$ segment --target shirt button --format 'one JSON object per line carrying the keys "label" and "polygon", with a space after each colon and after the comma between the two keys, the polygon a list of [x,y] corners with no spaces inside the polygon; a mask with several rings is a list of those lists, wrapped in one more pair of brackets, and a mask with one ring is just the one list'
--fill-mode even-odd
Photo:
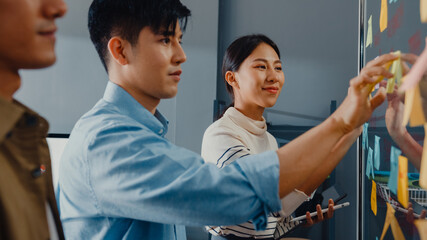
{"label": "shirt button", "polygon": [[28,117],[27,115],[26,121],[26,125],[30,127],[31,127],[35,126],[38,122],[38,119],[34,116],[29,115]]}
{"label": "shirt button", "polygon": [[11,131],[7,133],[6,138],[7,139],[11,137],[12,135],[12,131]]}

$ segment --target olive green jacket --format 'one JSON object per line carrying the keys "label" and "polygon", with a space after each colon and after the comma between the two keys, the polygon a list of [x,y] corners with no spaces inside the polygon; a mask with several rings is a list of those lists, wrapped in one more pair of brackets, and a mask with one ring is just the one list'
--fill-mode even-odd
{"label": "olive green jacket", "polygon": [[50,206],[58,234],[59,239],[64,239],[62,227],[59,218],[52,182],[50,155],[46,139],[48,129],[48,125],[47,121],[36,113],[16,101],[10,102],[0,98],[0,239],[26,240],[29,239],[50,239],[49,228],[46,210],[46,206]]}

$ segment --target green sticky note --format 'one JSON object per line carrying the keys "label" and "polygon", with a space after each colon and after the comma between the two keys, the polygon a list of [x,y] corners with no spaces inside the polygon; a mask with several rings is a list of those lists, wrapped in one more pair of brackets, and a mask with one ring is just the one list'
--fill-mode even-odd
{"label": "green sticky note", "polygon": [[397,190],[398,172],[398,158],[401,153],[402,152],[398,149],[392,146],[390,156],[390,175],[388,183],[388,186],[391,192],[392,192],[395,194],[397,194]]}
{"label": "green sticky note", "polygon": [[374,175],[373,160],[373,152],[372,148],[369,147],[367,161],[366,165],[366,169],[365,173],[368,178],[370,178],[371,175],[373,180],[374,179]]}
{"label": "green sticky note", "polygon": [[375,135],[375,139],[374,152],[374,166],[376,170],[379,170],[380,166],[380,137]]}
{"label": "green sticky note", "polygon": [[362,146],[364,149],[368,149],[369,144],[368,143],[368,131],[367,133],[368,129],[369,123],[365,123],[363,126],[362,139]]}

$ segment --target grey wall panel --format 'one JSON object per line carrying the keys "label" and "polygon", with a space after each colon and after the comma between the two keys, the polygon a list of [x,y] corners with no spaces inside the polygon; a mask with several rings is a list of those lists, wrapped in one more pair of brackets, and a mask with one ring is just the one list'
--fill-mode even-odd
{"label": "grey wall panel", "polygon": [[205,129],[212,123],[213,115],[213,102],[215,98],[216,90],[217,53],[218,39],[218,0],[183,0],[182,2],[189,7],[192,12],[192,16],[188,25],[183,41],[183,46],[187,56],[187,61],[183,66],[183,72],[176,99],[176,144],[182,146],[199,153],[201,149],[201,142]]}

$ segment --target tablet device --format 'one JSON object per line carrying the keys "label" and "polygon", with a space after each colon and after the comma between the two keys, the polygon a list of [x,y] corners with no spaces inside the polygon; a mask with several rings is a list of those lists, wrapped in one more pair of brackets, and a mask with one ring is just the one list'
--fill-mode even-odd
{"label": "tablet device", "polygon": [[327,208],[329,199],[333,199],[334,203],[335,204],[336,204],[341,201],[341,200],[347,196],[347,193],[344,192],[339,185],[336,184],[336,185],[330,187],[324,191],[322,193],[322,202],[321,204],[322,208]]}
{"label": "tablet device", "polygon": [[308,201],[303,202],[294,212],[296,216],[303,215],[308,211],[308,212],[312,212],[316,211],[316,204],[320,204],[322,208],[327,208],[329,199],[333,199],[334,200],[334,204],[336,204],[348,195],[341,189],[340,185],[335,184],[335,185],[330,187],[321,193],[317,192],[315,192],[310,200]]}
{"label": "tablet device", "polygon": [[[341,209],[341,208],[349,206],[351,204],[348,202],[346,202],[341,204],[335,205],[334,205],[333,209],[336,210]],[[306,215],[303,215],[296,217],[291,220],[290,222],[299,221],[305,221],[306,217]],[[309,213],[311,217],[313,217],[317,216],[317,211]],[[326,213],[328,210],[328,208],[324,208],[323,210],[322,208],[322,213]]]}

